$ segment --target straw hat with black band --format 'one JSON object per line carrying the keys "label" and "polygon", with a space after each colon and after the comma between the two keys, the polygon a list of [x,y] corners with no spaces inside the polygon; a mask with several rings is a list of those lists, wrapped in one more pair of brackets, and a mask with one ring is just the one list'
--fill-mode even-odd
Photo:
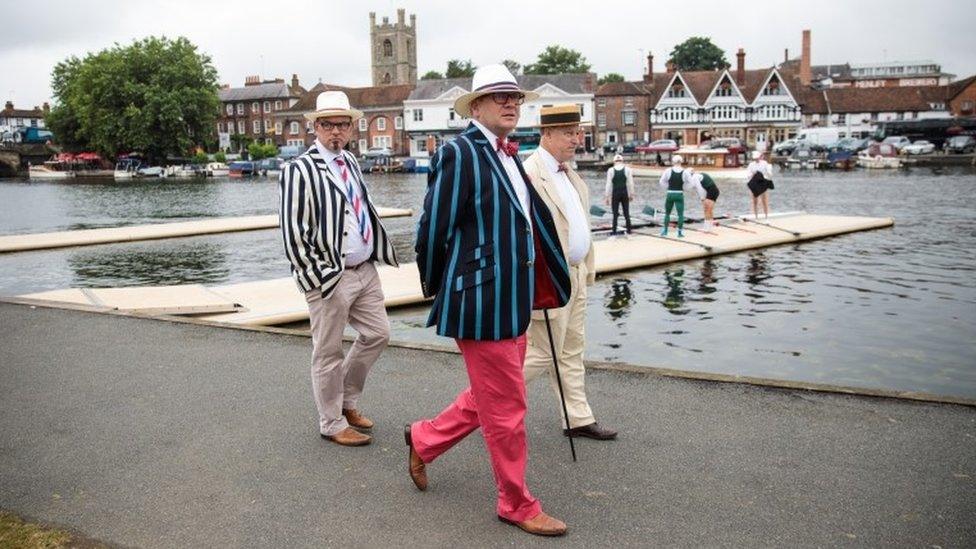
{"label": "straw hat with black band", "polygon": [[520,93],[524,95],[526,100],[533,100],[539,97],[539,93],[521,89],[512,73],[502,64],[482,66],[477,69],[472,79],[472,91],[457,98],[454,104],[455,112],[466,118],[471,118],[471,103],[478,98],[495,93]]}
{"label": "straw hat with black band", "polygon": [[582,125],[580,109],[579,106],[575,105],[564,105],[547,107],[543,107],[540,111],[540,121],[539,128],[555,127],[560,126],[577,126]]}

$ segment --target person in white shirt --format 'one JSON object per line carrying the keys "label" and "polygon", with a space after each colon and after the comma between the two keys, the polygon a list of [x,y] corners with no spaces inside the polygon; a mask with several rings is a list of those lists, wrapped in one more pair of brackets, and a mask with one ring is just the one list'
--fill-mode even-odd
{"label": "person in white shirt", "polygon": [[619,209],[622,207],[626,225],[625,235],[629,235],[632,229],[629,211],[629,202],[635,198],[633,175],[631,168],[624,165],[623,158],[619,153],[613,159],[614,163],[612,167],[607,170],[604,198],[605,205],[612,206],[613,217],[612,226],[612,235],[617,235]]}
{"label": "person in white shirt", "polygon": [[774,188],[772,180],[772,169],[771,165],[767,163],[762,152],[758,151],[753,151],[752,156],[753,161],[747,166],[747,184],[752,194],[752,210],[754,217],[758,219],[758,205],[761,201],[765,217],[768,218],[769,213],[768,196],[768,190]]}
{"label": "person in white shirt", "polygon": [[697,183],[692,179],[690,170],[686,170],[683,166],[683,159],[682,155],[674,154],[671,160],[672,166],[663,172],[659,182],[661,189],[666,191],[665,212],[661,236],[668,236],[671,211],[676,209],[678,217],[678,229],[677,236],[683,239],[684,209],[684,190],[697,187]]}
{"label": "person in white shirt", "polygon": [[594,253],[588,217],[589,194],[587,185],[569,164],[582,140],[580,136],[580,112],[576,105],[544,107],[540,110],[541,146],[526,160],[524,167],[534,186],[552,214],[560,244],[570,265],[571,292],[568,303],[562,307],[550,310],[550,324],[552,332],[552,348],[543,311],[534,311],[528,331],[528,342],[524,368],[526,383],[542,375],[549,375],[553,390],[559,403],[559,389],[554,375],[552,349],[555,349],[568,417],[563,416],[563,428],[566,435],[602,440],[614,439],[618,433],[597,423],[586,397],[584,383],[585,312],[588,286],[595,281]]}

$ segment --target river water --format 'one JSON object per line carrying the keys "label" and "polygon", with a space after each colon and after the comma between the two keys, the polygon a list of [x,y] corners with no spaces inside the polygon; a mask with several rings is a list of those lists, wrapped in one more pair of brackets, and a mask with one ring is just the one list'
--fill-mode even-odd
{"label": "river water", "polygon": [[[786,172],[777,174],[771,201],[772,210],[894,217],[895,227],[615,274],[599,278],[588,294],[587,358],[680,369],[874,388],[921,391],[976,399],[976,216],[968,198],[976,186],[976,170],[917,168],[898,172]],[[289,273],[276,229],[250,232],[0,255],[0,296],[58,288],[191,283],[215,284],[281,277]],[[32,183],[21,180],[0,180],[0,235],[275,213],[277,188],[272,180],[218,181],[170,181]],[[398,174],[368,178],[377,205],[420,209],[427,178],[421,175]],[[394,338],[449,344],[424,327],[426,306],[391,310]],[[411,261],[416,217],[386,220],[401,261]],[[740,182],[719,181],[722,193],[716,212],[743,213],[748,207],[748,192]],[[635,212],[645,205],[663,206],[663,194],[650,181],[639,181]],[[594,202],[602,196],[602,173],[585,173]],[[700,213],[697,198],[686,197],[691,216]]]}

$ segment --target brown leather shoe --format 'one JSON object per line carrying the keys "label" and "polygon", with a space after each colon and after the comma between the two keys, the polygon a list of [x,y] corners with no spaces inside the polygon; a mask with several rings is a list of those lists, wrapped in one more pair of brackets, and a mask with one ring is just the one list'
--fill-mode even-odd
{"label": "brown leather shoe", "polygon": [[354,429],[347,427],[347,428],[334,435],[329,436],[323,434],[322,437],[343,446],[362,446],[370,444],[372,440],[370,436],[359,432]]}
{"label": "brown leather shoe", "polygon": [[412,444],[411,429],[409,423],[405,428],[404,434],[406,443],[409,448],[408,471],[411,478],[417,488],[421,491],[426,491],[428,483],[427,476],[425,470],[425,464],[417,453]]}
{"label": "brown leather shoe", "polygon": [[374,422],[362,415],[357,410],[349,409],[342,409],[342,413],[345,417],[349,425],[357,429],[368,430],[374,426]]}
{"label": "brown leather shoe", "polygon": [[596,422],[587,425],[570,429],[563,429],[564,435],[569,436],[570,434],[574,437],[584,437],[599,440],[611,440],[617,438],[617,432],[611,429],[599,426]]}
{"label": "brown leather shoe", "polygon": [[522,522],[517,522],[498,516],[499,520],[516,526],[528,533],[541,536],[561,536],[566,533],[567,527],[565,523],[548,515],[544,512],[540,512],[539,514],[532,518]]}

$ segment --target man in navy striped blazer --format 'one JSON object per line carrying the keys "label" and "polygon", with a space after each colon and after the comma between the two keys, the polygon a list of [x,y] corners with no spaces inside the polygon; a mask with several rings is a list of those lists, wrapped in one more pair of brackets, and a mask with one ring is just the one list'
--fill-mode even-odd
{"label": "man in navy striped blazer", "polygon": [[[364,114],[351,106],[344,92],[330,91],[319,94],[315,111],[304,116],[314,123],[316,140],[312,147],[285,166],[280,175],[280,223],[286,252],[295,281],[305,296],[309,309],[313,348],[311,372],[314,397],[319,417],[319,432],[323,438],[344,446],[360,446],[371,443],[371,437],[363,432],[371,429],[374,423],[360,413],[357,406],[368,372],[388,343],[390,332],[383,292],[374,262],[397,266],[395,253],[373,205],[355,157],[343,149],[350,139],[352,124]],[[343,356],[342,337],[347,323],[360,333],[348,353]]]}
{"label": "man in navy striped blazer", "polygon": [[455,338],[463,357],[471,385],[434,419],[417,421],[406,428],[411,478],[420,490],[427,489],[426,465],[480,426],[488,449],[498,491],[497,515],[500,519],[537,535],[562,535],[567,525],[543,512],[540,503],[529,493],[525,478],[527,455],[525,426],[526,394],[522,371],[526,350],[526,333],[532,309],[564,306],[570,295],[569,269],[549,210],[531,184],[517,156],[518,144],[505,139],[518,125],[520,104],[539,95],[521,89],[512,75],[502,64],[479,68],[473,79],[472,91],[455,100],[455,112],[474,121],[456,140],[443,145],[434,157],[416,240],[417,262],[424,294],[434,299],[427,325],[435,325],[439,335]]}

